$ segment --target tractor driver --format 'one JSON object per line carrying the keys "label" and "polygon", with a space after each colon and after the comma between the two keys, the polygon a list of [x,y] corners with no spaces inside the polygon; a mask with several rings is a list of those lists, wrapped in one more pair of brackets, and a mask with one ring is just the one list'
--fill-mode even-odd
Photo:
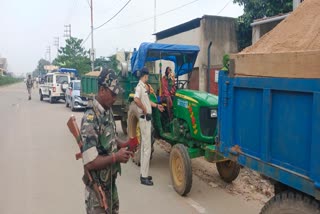
{"label": "tractor driver", "polygon": [[170,120],[172,119],[171,109],[173,104],[172,103],[172,96],[174,96],[176,91],[175,83],[175,79],[174,74],[169,66],[167,68],[166,66],[165,74],[162,78],[162,93],[161,100],[167,104],[167,109]]}

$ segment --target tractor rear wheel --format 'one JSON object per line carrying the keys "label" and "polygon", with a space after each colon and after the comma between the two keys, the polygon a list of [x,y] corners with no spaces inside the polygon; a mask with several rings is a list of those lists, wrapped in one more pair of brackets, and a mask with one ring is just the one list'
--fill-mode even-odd
{"label": "tractor rear wheel", "polygon": [[172,147],[170,154],[170,159],[169,163],[170,167],[170,174],[173,185],[174,188],[176,192],[182,196],[183,196],[187,195],[190,191],[192,186],[192,169],[191,160],[188,153],[187,148],[182,144],[177,144]]}
{"label": "tractor rear wheel", "polygon": [[218,162],[217,161],[216,166],[220,176],[225,182],[230,183],[237,178],[240,172],[240,165],[237,163],[233,161],[229,160],[226,161]]}

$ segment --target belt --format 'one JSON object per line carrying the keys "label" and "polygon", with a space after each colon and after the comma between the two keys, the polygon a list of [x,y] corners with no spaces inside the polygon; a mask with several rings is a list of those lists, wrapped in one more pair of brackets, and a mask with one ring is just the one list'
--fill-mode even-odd
{"label": "belt", "polygon": [[152,117],[151,114],[147,114],[145,115],[141,115],[140,118],[142,119],[146,119],[146,121],[150,121]]}

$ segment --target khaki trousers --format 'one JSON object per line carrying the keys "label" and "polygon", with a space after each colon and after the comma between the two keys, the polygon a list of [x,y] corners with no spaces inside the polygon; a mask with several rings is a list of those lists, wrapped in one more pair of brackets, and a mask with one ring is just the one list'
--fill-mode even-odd
{"label": "khaki trousers", "polygon": [[140,127],[141,133],[141,163],[140,172],[143,178],[144,176],[144,178],[148,177],[149,173],[149,167],[151,152],[151,119],[150,121],[146,121],[146,119],[139,118]]}

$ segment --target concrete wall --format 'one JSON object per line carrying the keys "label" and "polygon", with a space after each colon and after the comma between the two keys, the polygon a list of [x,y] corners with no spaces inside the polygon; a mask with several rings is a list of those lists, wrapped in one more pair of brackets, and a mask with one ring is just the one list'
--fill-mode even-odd
{"label": "concrete wall", "polygon": [[[195,65],[196,70],[198,71],[192,74],[192,81],[199,81],[199,84],[194,83],[190,86],[194,88],[194,90],[197,86],[199,90],[203,91],[207,91],[207,50],[210,41],[212,41],[211,53],[210,62],[210,67],[213,68],[222,67],[222,61],[224,54],[235,53],[239,50],[237,49],[236,28],[236,21],[234,18],[230,18],[214,16],[204,16],[201,21],[200,27],[162,39],[157,41],[158,43],[177,44],[182,44],[197,45],[201,48]],[[187,79],[186,75],[183,79]]]}
{"label": "concrete wall", "polygon": [[232,18],[213,16],[204,16],[201,22],[201,32],[202,38],[200,39],[201,43],[199,56],[200,61],[199,78],[199,90],[207,91],[207,78],[208,54],[207,52],[210,41],[212,41],[212,44],[210,54],[210,68],[217,68],[222,67],[222,62],[224,54],[234,53],[238,52],[237,46],[236,27],[236,19]]}

